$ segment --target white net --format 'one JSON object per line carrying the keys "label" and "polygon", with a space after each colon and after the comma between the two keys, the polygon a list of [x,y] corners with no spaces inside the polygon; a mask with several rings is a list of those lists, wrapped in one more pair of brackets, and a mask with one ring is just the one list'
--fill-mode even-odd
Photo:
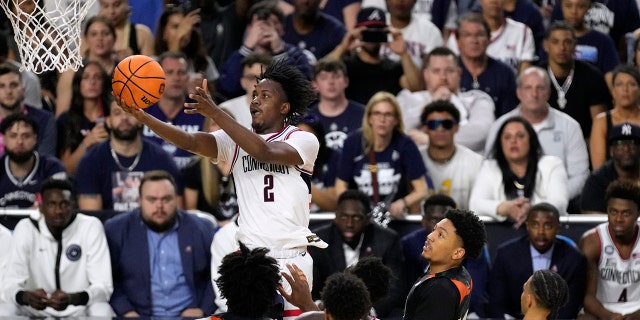
{"label": "white net", "polygon": [[82,58],[80,54],[80,43],[82,35],[82,22],[87,14],[89,8],[96,0],[44,0],[44,6],[42,0],[0,0],[0,4],[10,20],[14,30],[14,37],[17,44],[22,64],[22,69],[26,69],[38,74],[56,69],[60,72],[70,69],[76,71],[82,64]]}

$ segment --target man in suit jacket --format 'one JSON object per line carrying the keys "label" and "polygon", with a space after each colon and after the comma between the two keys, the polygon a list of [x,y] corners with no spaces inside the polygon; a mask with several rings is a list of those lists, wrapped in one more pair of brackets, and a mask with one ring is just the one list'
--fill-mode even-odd
{"label": "man in suit jacket", "polygon": [[116,216],[104,223],[111,255],[114,289],[110,302],[118,317],[152,316],[197,318],[212,314],[215,310],[210,268],[211,255],[209,250],[215,231],[211,223],[181,210],[177,210],[177,201],[176,186],[172,176],[166,171],[156,170],[145,173],[140,184],[140,208]]}
{"label": "man in suit jacket", "polygon": [[[375,256],[381,258],[383,263],[391,269],[395,277],[401,277],[404,260],[399,235],[393,230],[384,228],[371,222],[371,208],[368,196],[357,190],[347,190],[341,194],[339,198],[334,221],[313,231],[330,246],[325,249],[307,247],[314,261],[313,297],[318,300],[325,281],[331,274],[344,271],[347,267],[357,263],[359,259],[369,256]],[[378,316],[388,315],[395,308],[401,309],[406,296],[402,285],[403,281],[395,279],[388,297],[378,302],[374,306]]]}
{"label": "man in suit jacket", "polygon": [[573,245],[556,237],[560,229],[559,213],[557,209],[548,203],[540,203],[530,208],[526,222],[528,235],[507,242],[498,247],[488,282],[489,303],[488,308],[488,316],[492,318],[501,318],[507,314],[516,318],[522,318],[520,297],[523,289],[523,285],[536,270],[547,269],[557,273],[565,279],[569,287],[569,301],[557,314],[558,319],[575,319],[581,308],[585,290],[586,276],[586,260],[583,254]]}

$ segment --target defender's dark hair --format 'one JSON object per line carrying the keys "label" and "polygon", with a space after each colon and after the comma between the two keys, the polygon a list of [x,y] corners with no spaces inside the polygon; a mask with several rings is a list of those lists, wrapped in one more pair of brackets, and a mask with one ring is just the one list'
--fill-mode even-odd
{"label": "defender's dark hair", "polygon": [[480,255],[486,242],[486,232],[484,224],[474,212],[468,210],[456,209],[450,209],[445,212],[445,219],[450,219],[456,230],[456,234],[462,238],[463,243],[463,247],[465,250],[465,258],[469,257],[475,259]]}
{"label": "defender's dark hair", "polygon": [[322,290],[321,297],[325,305],[326,312],[330,314],[334,320],[344,320],[363,319],[369,312],[371,305],[369,294],[365,285],[362,280],[354,275],[347,273],[335,273],[328,277]]}
{"label": "defender's dark hair", "polygon": [[228,310],[236,316],[255,318],[264,316],[276,299],[280,278],[280,273],[277,261],[273,257],[266,256],[270,249],[264,248],[248,249],[243,243],[239,243],[240,250],[229,254],[224,257],[218,270],[220,276],[216,281],[222,296],[227,299]]}
{"label": "defender's dark hair", "polygon": [[341,193],[337,201],[338,205],[347,200],[355,200],[361,203],[363,207],[364,213],[366,215],[370,214],[372,209],[371,210],[371,205],[369,197],[365,194],[359,190],[353,189],[349,189]]}
{"label": "defender's dark hair", "polygon": [[569,298],[568,287],[567,283],[561,276],[554,272],[546,269],[542,269],[533,273],[532,277],[531,286],[535,300],[543,307],[550,310],[550,313],[547,319],[555,319],[559,308],[565,305]]}
{"label": "defender's dark hair", "polygon": [[424,124],[431,113],[438,112],[445,112],[450,114],[454,119],[456,123],[460,123],[460,113],[458,109],[448,100],[436,100],[426,105],[421,114],[420,119],[421,123]]}
{"label": "defender's dark hair", "polygon": [[168,172],[164,170],[152,170],[145,172],[140,182],[139,189],[139,194],[142,195],[142,189],[144,184],[149,181],[157,181],[168,180],[173,186],[175,191],[177,192],[177,185],[174,177]]}
{"label": "defender's dark hair", "polygon": [[640,188],[637,184],[627,181],[618,179],[610,183],[607,188],[605,194],[605,202],[608,203],[610,199],[614,198],[628,200],[633,201],[636,205],[640,211]]}
{"label": "defender's dark hair", "polygon": [[0,133],[5,134],[8,129],[12,127],[15,123],[20,122],[24,122],[28,126],[30,126],[35,134],[38,135],[39,127],[38,123],[33,117],[26,115],[22,113],[14,113],[4,118],[0,124]]}
{"label": "defender's dark hair", "polygon": [[515,178],[509,167],[508,161],[505,157],[501,142],[502,135],[506,126],[511,123],[516,122],[523,125],[529,136],[529,149],[526,174],[525,179],[524,197],[530,198],[535,190],[535,180],[537,173],[537,165],[539,160],[542,155],[542,149],[536,133],[532,126],[528,121],[521,117],[517,116],[506,119],[500,127],[496,136],[493,147],[493,154],[501,170],[504,189],[506,195],[515,195],[517,192],[514,182]]}
{"label": "defender's dark hair", "polygon": [[533,205],[529,210],[528,209],[526,220],[529,220],[530,216],[535,212],[544,212],[551,213],[557,223],[560,223],[560,214],[557,208],[551,204],[549,203],[544,202]]}
{"label": "defender's dark hair", "polygon": [[391,269],[382,262],[381,258],[373,256],[369,256],[359,259],[357,263],[347,268],[346,272],[354,275],[361,279],[367,288],[370,298],[371,304],[375,304],[389,294],[391,286],[391,281],[396,278]]}

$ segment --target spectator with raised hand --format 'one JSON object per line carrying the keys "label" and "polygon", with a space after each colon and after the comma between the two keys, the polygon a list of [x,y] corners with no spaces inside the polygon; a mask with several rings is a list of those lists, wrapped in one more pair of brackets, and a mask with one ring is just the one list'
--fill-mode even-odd
{"label": "spectator with raised hand", "polygon": [[124,0],[99,0],[100,9],[99,13],[110,21],[116,32],[116,38],[118,40],[113,47],[119,61],[131,55],[136,55],[140,54],[150,56],[154,55],[154,38],[151,29],[144,24],[132,23],[129,18],[132,11],[128,1]]}
{"label": "spectator with raised hand", "polygon": [[[339,45],[326,56],[336,59],[342,59],[347,67],[347,73],[350,79],[350,84],[345,91],[347,98],[365,104],[376,92],[386,91],[396,95],[403,88],[415,91],[424,89],[424,82],[419,69],[414,63],[401,31],[389,29],[385,19],[385,14],[382,9],[374,7],[368,7],[360,9],[356,28],[347,32]],[[399,61],[394,61],[381,54],[382,45],[387,45],[396,54],[400,57]]]}
{"label": "spectator with raised hand", "polygon": [[213,85],[214,82],[220,75],[216,66],[212,59],[208,56],[202,38],[202,32],[198,24],[201,20],[199,8],[189,12],[185,12],[182,6],[167,6],[160,17],[157,29],[155,35],[155,55],[161,55],[166,52],[182,52],[186,57],[192,92],[194,87],[200,84],[203,78],[208,80],[209,84]]}
{"label": "spectator with raised hand", "polygon": [[220,77],[216,83],[216,87],[221,95],[228,99],[237,97],[245,93],[240,81],[242,73],[241,62],[243,58],[253,53],[266,54],[271,55],[274,60],[283,60],[290,65],[296,66],[307,78],[311,78],[312,67],[316,62],[316,58],[310,53],[284,41],[283,37],[284,31],[284,16],[273,0],[259,1],[252,5],[247,15],[248,19],[246,30],[246,36],[241,47],[233,53],[222,66]]}
{"label": "spectator with raised hand", "polygon": [[98,62],[89,61],[74,74],[72,85],[73,94],[70,109],[62,113],[56,120],[58,129],[58,156],[62,161],[69,175],[74,176],[79,161],[89,148],[107,139],[109,134],[104,125],[104,121],[109,111],[109,105],[112,99],[109,93],[111,91],[110,80],[106,72]]}

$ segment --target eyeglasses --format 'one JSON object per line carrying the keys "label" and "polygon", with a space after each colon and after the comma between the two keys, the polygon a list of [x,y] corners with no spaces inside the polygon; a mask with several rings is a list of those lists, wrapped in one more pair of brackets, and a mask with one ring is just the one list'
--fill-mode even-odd
{"label": "eyeglasses", "polygon": [[424,123],[429,129],[430,130],[437,130],[437,129],[441,124],[444,130],[449,130],[453,128],[453,127],[456,123],[456,121],[451,119],[432,119],[434,120],[429,120]]}
{"label": "eyeglasses", "polygon": [[391,112],[384,112],[374,111],[369,114],[373,117],[380,118],[385,118],[389,119],[394,118],[397,116],[393,113]]}

